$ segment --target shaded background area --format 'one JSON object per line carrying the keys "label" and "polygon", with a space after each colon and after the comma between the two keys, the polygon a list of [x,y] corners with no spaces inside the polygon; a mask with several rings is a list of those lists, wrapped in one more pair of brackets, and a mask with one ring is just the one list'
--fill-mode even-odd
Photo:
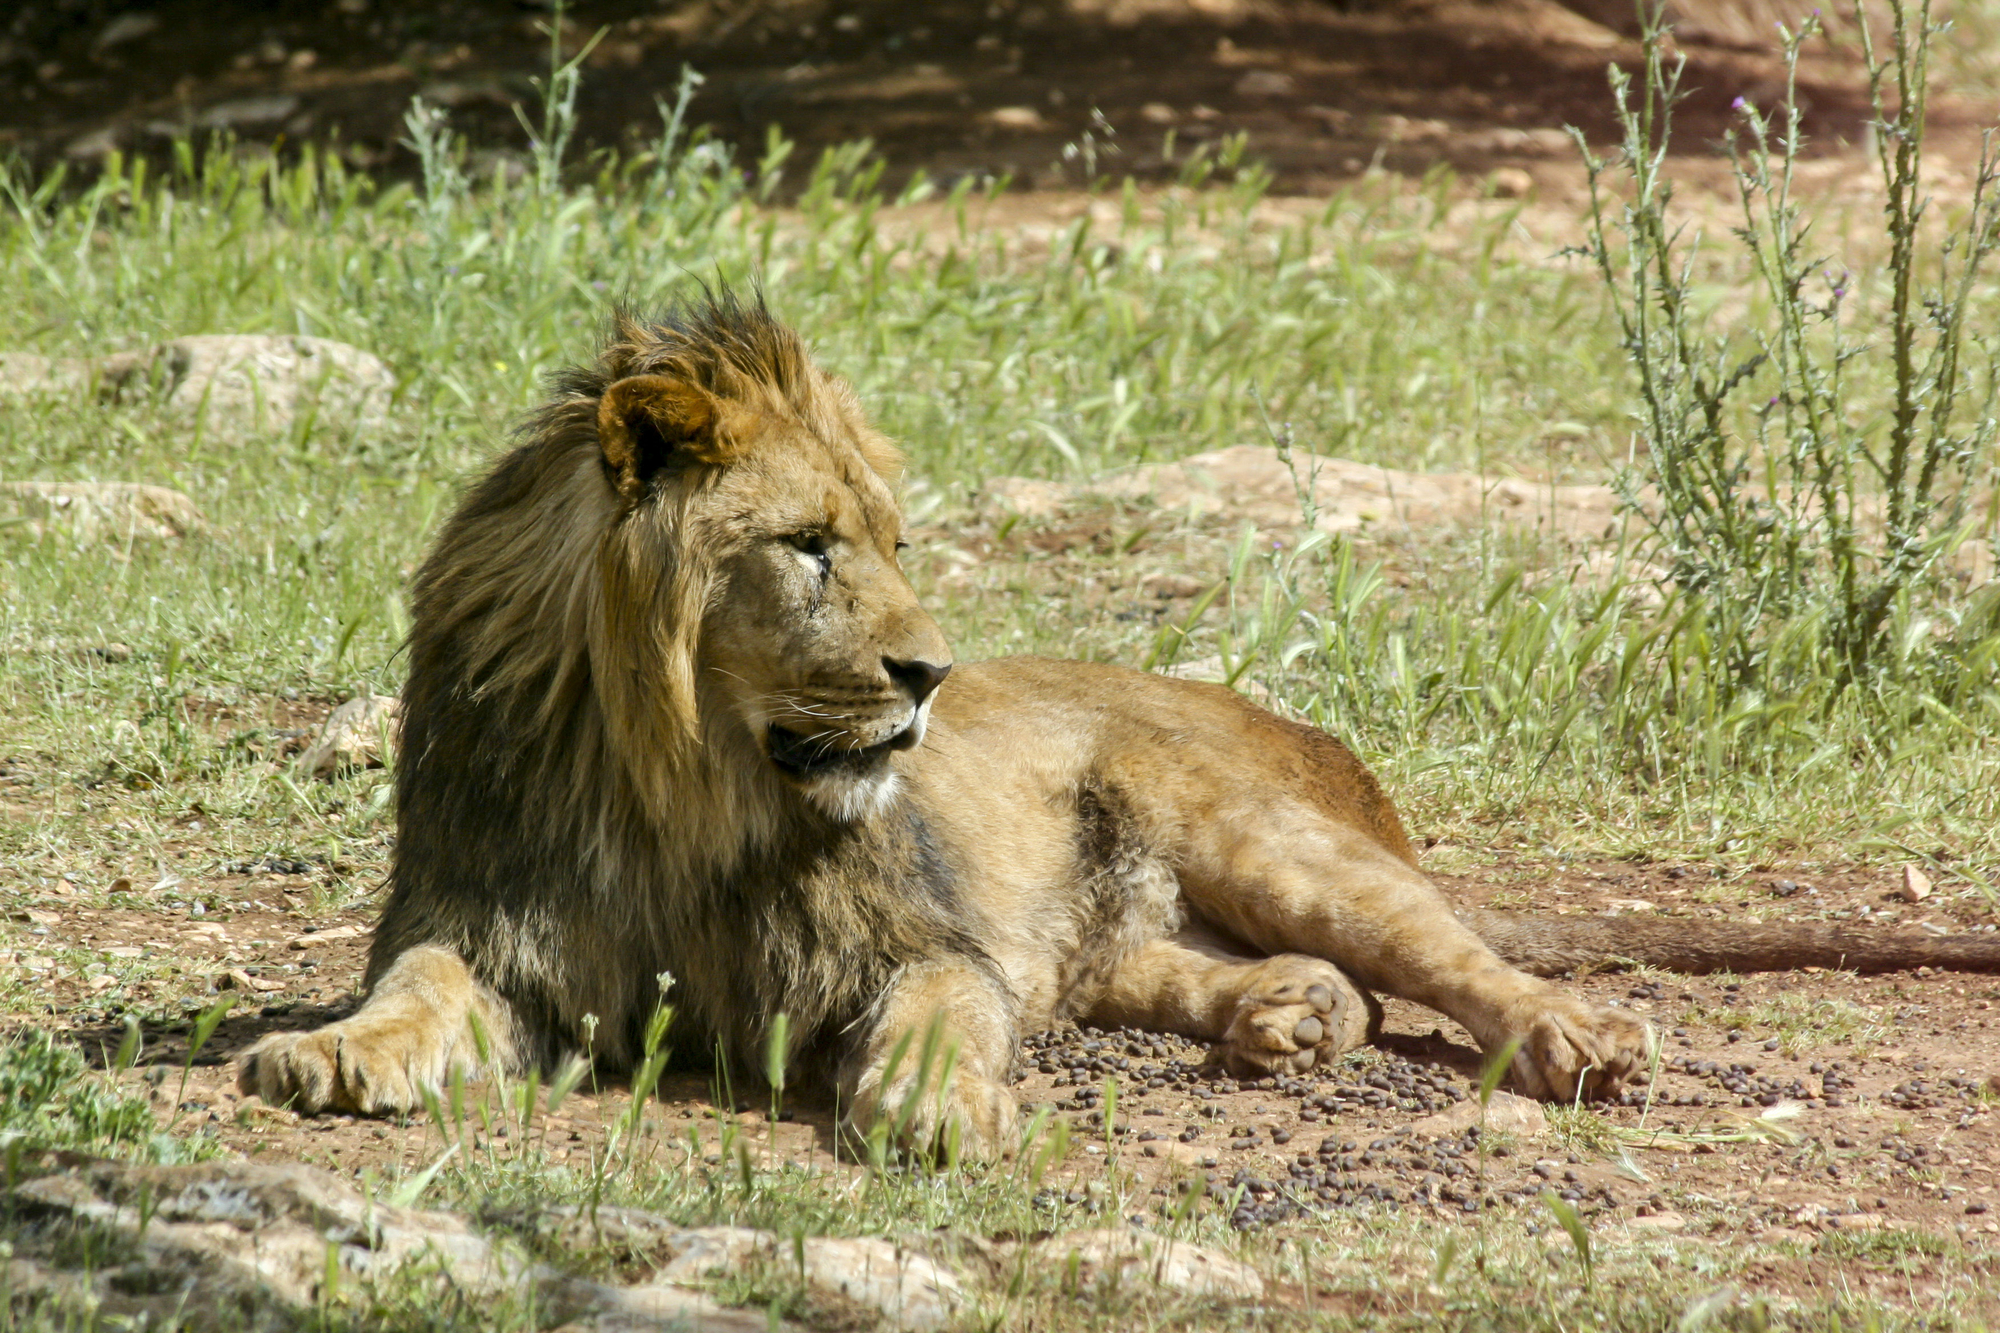
{"label": "shaded background area", "polygon": [[[1376,165],[1414,174],[1441,162],[1471,172],[1571,158],[1563,125],[1611,138],[1605,64],[1635,55],[1625,0],[1381,0],[945,0],[932,4],[845,0],[592,0],[565,10],[560,44],[573,53],[603,31],[586,64],[580,130],[588,146],[643,144],[659,132],[658,99],[672,99],[684,64],[706,76],[691,115],[754,162],[776,128],[809,160],[822,148],[866,137],[878,147],[893,185],[920,168],[944,178],[1009,174],[1018,184],[1078,184],[1090,153],[1064,151],[1090,137],[1099,173],[1166,178],[1193,147],[1246,134],[1250,156],[1272,165],[1279,189],[1311,191]],[[155,0],[27,0],[0,22],[0,147],[35,162],[91,163],[110,151],[161,153],[179,136],[226,130],[249,142],[333,141],[356,167],[401,173],[413,166],[400,122],[413,95],[443,106],[492,170],[526,144],[514,107],[531,107],[549,63],[552,8],[529,0]],[[1765,0],[1683,0],[1678,31],[1690,65],[1677,149],[1712,152],[1739,95],[1768,106],[1783,87],[1771,42],[1774,19],[1811,8]],[[1856,141],[1866,105],[1852,39],[1815,43],[1804,74],[1809,129],[1824,152]],[[1977,31],[1956,39],[1962,83],[1977,94]],[[1944,115],[1973,124],[1987,111],[1975,96]]]}

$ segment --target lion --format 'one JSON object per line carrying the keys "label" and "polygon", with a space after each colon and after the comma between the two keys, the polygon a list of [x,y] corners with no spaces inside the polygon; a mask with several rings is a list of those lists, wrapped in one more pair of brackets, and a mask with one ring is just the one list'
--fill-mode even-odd
{"label": "lion", "polygon": [[856,1134],[894,1115],[907,1147],[952,1140],[973,1156],[1007,1151],[1017,1115],[1008,1080],[1021,1034],[1064,1021],[1169,1032],[1210,1043],[1217,1062],[1241,1077],[1304,1072],[1367,1039],[1380,992],[1417,1001],[1455,1019],[1535,1097],[1609,1093],[1646,1065],[1653,1034],[1632,1011],[1583,1002],[1546,978],[1612,957],[1686,969],[2000,967],[2000,940],[1891,938],[1852,930],[1460,914],[1425,876],[1391,800],[1345,745],[1220,687],[1094,663],[1022,658],[960,664],[899,567],[901,454],[763,302],[722,292],[648,322],[622,315],[595,365],[559,375],[550,401],[448,518],[414,581],[392,866],[358,1011],[315,1031],[267,1035],[241,1058],[242,1089],[306,1112],[409,1113],[457,1074],[543,1066],[580,1052],[609,1072],[632,1070],[669,976],[676,1049],[719,1049],[753,1071],[781,1032],[787,1084],[832,1092]]}

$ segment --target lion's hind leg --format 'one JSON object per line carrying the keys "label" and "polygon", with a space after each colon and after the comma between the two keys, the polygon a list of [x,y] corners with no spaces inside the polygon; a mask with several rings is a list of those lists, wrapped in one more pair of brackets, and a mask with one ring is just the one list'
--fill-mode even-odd
{"label": "lion's hind leg", "polygon": [[1449,903],[1418,870],[1364,831],[1269,798],[1261,810],[1214,821],[1231,835],[1194,851],[1199,873],[1182,876],[1191,907],[1259,949],[1290,950],[1335,960],[1363,986],[1427,1005],[1463,1024],[1490,1055],[1515,1046],[1512,1074],[1521,1091],[1544,1099],[1609,1094],[1645,1067],[1653,1035],[1644,1021],[1628,1011],[1592,1004],[1507,965],[1452,913]]}
{"label": "lion's hind leg", "polygon": [[242,1055],[237,1079],[242,1092],[307,1113],[335,1110],[372,1115],[394,1115],[419,1109],[426,1093],[442,1090],[460,1067],[475,1072],[482,1062],[504,1067],[514,1064],[510,1025],[503,1002],[478,983],[463,960],[452,950],[426,945],[403,951],[379,978],[358,1013],[310,1032],[270,1034]]}
{"label": "lion's hind leg", "polygon": [[1236,1077],[1255,1078],[1300,1072],[1326,1064],[1367,1041],[1380,1025],[1380,1005],[1325,959],[1290,953],[1261,958],[1240,956],[1207,932],[1192,928],[1143,946],[1119,962],[1103,995],[1088,1009],[1084,1020],[1097,1026],[1173,1032],[1212,1043],[1210,1059]]}

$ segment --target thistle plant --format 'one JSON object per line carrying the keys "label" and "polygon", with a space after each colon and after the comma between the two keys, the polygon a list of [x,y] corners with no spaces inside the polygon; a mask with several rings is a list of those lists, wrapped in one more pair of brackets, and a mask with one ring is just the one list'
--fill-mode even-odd
{"label": "thistle plant", "polygon": [[1966,320],[1975,288],[2000,239],[1996,162],[1988,139],[1962,217],[1934,221],[1922,171],[1929,50],[1946,28],[1932,19],[1929,0],[1896,0],[1886,47],[1856,12],[1870,87],[1870,130],[1881,175],[1887,253],[1878,272],[1865,274],[1820,250],[1796,194],[1795,166],[1805,145],[1796,75],[1801,48],[1821,30],[1817,12],[1793,29],[1780,25],[1787,75],[1782,103],[1767,110],[1738,97],[1729,141],[1739,216],[1731,233],[1751,275],[1753,298],[1741,329],[1702,311],[1696,294],[1705,238],[1673,222],[1666,162],[1685,59],[1668,60],[1658,7],[1644,13],[1644,68],[1638,80],[1614,66],[1609,75],[1624,143],[1610,162],[1585,151],[1593,203],[1586,252],[1611,293],[1625,350],[1639,378],[1641,459],[1622,478],[1627,502],[1646,518],[1655,552],[1671,583],[1696,602],[1738,688],[1768,688],[1763,671],[1773,634],[1813,621],[1843,688],[1878,676],[1891,660],[1895,607],[1930,584],[1965,539],[1969,499],[1993,470],[1995,351]]}

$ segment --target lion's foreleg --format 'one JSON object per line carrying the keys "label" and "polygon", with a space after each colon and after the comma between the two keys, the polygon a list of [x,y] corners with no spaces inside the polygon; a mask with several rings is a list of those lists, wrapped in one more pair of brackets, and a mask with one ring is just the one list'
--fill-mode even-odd
{"label": "lion's foreleg", "polygon": [[1006,1081],[1018,1037],[1013,999],[991,973],[970,962],[945,960],[904,967],[875,1008],[849,1072],[842,1080],[848,1129],[861,1138],[885,1129],[898,1147],[929,1152],[955,1137],[960,1152],[967,1157],[994,1157],[1007,1147],[1016,1117],[1016,1103]]}
{"label": "lion's foreleg", "polygon": [[310,1032],[269,1034],[241,1057],[238,1083],[243,1092],[311,1114],[328,1109],[380,1115],[408,1112],[422,1106],[425,1090],[437,1092],[449,1083],[456,1069],[480,1073],[482,1044],[485,1064],[504,1069],[516,1065],[511,1011],[492,991],[478,982],[457,952],[429,944],[406,950],[389,965],[355,1015]]}
{"label": "lion's foreleg", "polygon": [[1104,992],[1084,1013],[1090,1025],[1171,1032],[1214,1043],[1211,1058],[1237,1076],[1255,1077],[1310,1069],[1364,1043],[1380,1019],[1380,1006],[1329,961],[1292,952],[1259,959],[1239,956],[1209,932],[1190,928],[1143,946],[1119,961]]}

